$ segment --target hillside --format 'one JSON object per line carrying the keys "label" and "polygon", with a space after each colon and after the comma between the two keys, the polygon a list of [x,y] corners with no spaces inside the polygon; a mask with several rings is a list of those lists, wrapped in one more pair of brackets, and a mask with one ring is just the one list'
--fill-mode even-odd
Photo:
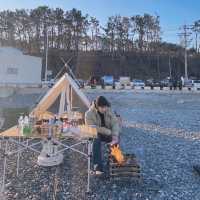
{"label": "hillside", "polygon": [[[158,80],[169,76],[169,56],[164,54],[159,55],[159,56],[153,53],[145,53],[135,52],[127,53],[121,56],[117,55],[111,55],[111,54],[99,51],[93,52],[80,52],[76,55],[72,52],[67,51],[51,50],[49,53],[48,67],[53,71],[54,77],[58,72],[64,65],[61,59],[62,58],[67,61],[72,58],[69,63],[78,78],[87,79],[92,75],[97,75],[101,76],[106,75],[114,75],[116,79],[120,76],[129,76],[133,78],[138,78],[143,79],[154,78]],[[170,58],[170,64],[172,72],[172,76],[176,78],[180,78],[184,73],[184,57],[180,55],[176,56]],[[200,62],[200,57],[198,54],[194,54],[189,57],[188,66],[189,76],[196,77],[200,77],[200,68],[199,70]],[[42,63],[45,64],[45,61]]]}

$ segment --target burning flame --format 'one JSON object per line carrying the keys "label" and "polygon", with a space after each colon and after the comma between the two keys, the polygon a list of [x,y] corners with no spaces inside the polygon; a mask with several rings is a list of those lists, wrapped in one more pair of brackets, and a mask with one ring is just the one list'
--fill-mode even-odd
{"label": "burning flame", "polygon": [[122,165],[125,160],[122,152],[119,147],[119,145],[115,145],[111,147],[111,155],[116,159],[117,163],[121,165],[121,163]]}

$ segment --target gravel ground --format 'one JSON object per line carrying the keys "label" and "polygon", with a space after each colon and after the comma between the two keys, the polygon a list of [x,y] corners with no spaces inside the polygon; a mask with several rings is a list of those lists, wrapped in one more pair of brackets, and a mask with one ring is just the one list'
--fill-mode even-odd
{"label": "gravel ground", "polygon": [[[142,181],[139,183],[132,180],[126,181],[115,181],[104,178],[92,178],[92,189],[93,193],[89,196],[85,195],[87,161],[83,159],[81,155],[66,153],[64,162],[60,167],[46,168],[38,167],[35,162],[38,156],[30,152],[21,154],[24,158],[21,164],[20,175],[17,179],[13,170],[15,166],[12,162],[17,159],[12,157],[9,161],[10,165],[7,176],[8,180],[7,188],[5,197],[8,199],[27,200],[31,199],[38,200],[54,199],[61,200],[67,199],[74,200],[82,199],[107,200],[171,200],[200,200],[200,177],[192,171],[192,165],[200,162],[199,150],[200,144],[199,118],[200,110],[200,94],[191,93],[167,92],[134,92],[122,91],[117,93],[111,92],[107,92],[103,94],[112,102],[112,106],[122,117],[124,121],[124,127],[121,136],[121,147],[124,152],[129,153],[135,153],[142,168]],[[102,92],[94,91],[88,91],[87,94],[90,99],[94,99],[97,95],[102,95]],[[2,157],[0,157],[0,163],[2,163]]]}

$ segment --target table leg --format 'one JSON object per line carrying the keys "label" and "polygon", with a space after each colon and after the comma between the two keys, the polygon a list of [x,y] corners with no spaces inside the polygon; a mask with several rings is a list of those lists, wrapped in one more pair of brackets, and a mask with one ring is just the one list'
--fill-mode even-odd
{"label": "table leg", "polygon": [[88,172],[87,187],[87,193],[91,192],[90,191],[90,183],[91,169],[91,165],[92,151],[92,147],[93,143],[92,139],[89,139],[88,142]]}
{"label": "table leg", "polygon": [[[20,150],[20,146],[18,144],[18,148],[17,159],[17,177],[19,174],[19,170],[20,158],[20,154],[21,154],[19,150]],[[19,144],[21,141],[19,136],[18,140]]]}
{"label": "table leg", "polygon": [[4,153],[3,157],[4,156],[3,168],[3,172],[2,181],[1,193],[4,193],[5,187],[6,172],[7,159],[7,155],[8,143],[8,139],[6,139],[5,149]]}

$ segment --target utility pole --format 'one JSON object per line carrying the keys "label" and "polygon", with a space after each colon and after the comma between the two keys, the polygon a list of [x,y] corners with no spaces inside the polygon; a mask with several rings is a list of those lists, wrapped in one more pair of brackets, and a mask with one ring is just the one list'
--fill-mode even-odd
{"label": "utility pole", "polygon": [[184,49],[184,55],[185,71],[185,79],[188,80],[188,61],[187,52],[187,48],[189,45],[191,41],[190,37],[192,33],[191,33],[190,29],[191,31],[191,26],[189,25],[185,25],[187,24],[183,25],[183,27],[181,27],[182,32],[178,34],[182,40]]}
{"label": "utility pole", "polygon": [[185,24],[183,27],[184,33],[183,31],[184,39],[184,44],[185,52],[184,50],[185,64],[185,79],[188,80],[188,66],[187,51],[188,40],[189,34],[187,32],[187,27]]}
{"label": "utility pole", "polygon": [[159,82],[160,80],[160,61],[159,52],[157,55],[157,67]]}
{"label": "utility pole", "polygon": [[46,37],[46,42],[45,40],[46,44],[45,46],[44,44],[44,48],[46,45],[45,52],[45,82],[47,82],[48,70],[48,55],[49,41],[49,37],[48,39],[49,33],[49,23],[48,16],[45,16],[44,22],[45,20],[44,34]]}
{"label": "utility pole", "polygon": [[171,58],[169,54],[169,69],[170,81],[172,77],[172,75],[171,62]]}
{"label": "utility pole", "polygon": [[196,53],[199,53],[198,42],[199,35],[200,31],[200,21],[199,20],[195,22],[194,23],[192,26],[192,31],[194,32],[195,36],[195,45]]}
{"label": "utility pole", "polygon": [[48,60],[48,30],[47,28],[46,35],[46,46],[45,55],[46,53],[45,58],[45,82],[47,82],[47,74]]}

